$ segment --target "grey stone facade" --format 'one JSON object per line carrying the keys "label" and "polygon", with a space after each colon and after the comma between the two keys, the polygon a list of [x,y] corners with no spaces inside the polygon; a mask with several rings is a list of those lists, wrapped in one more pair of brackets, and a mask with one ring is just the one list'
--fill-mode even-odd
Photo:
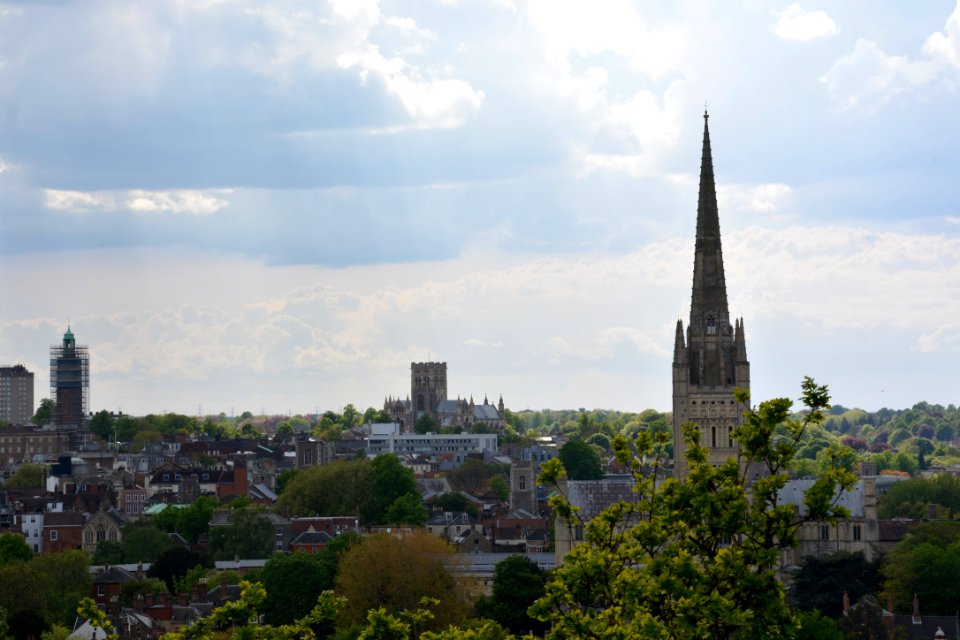
{"label": "grey stone facade", "polygon": [[681,479],[686,476],[686,448],[682,433],[682,426],[692,421],[699,429],[701,443],[709,450],[709,460],[716,465],[737,454],[736,441],[731,438],[733,430],[742,423],[742,415],[746,407],[734,401],[733,392],[737,387],[749,390],[750,376],[745,343],[743,319],[738,319],[731,326],[727,300],[720,229],[707,116],[705,112],[704,132],[697,218],[693,281],[689,322],[685,334],[682,320],[677,321],[673,367],[673,414],[674,458],[676,474]]}

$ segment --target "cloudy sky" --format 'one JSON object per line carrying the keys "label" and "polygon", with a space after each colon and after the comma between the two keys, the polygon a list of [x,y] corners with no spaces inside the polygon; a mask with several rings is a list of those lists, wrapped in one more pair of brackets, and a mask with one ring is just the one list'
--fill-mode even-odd
{"label": "cloudy sky", "polygon": [[385,395],[408,393],[410,361],[446,360],[450,395],[503,397],[509,408],[669,409],[672,345],[676,320],[688,314],[704,103],[708,102],[731,312],[745,319],[755,399],[796,394],[804,374],[830,385],[837,403],[871,409],[957,401],[960,342],[960,2],[710,3],[702,1],[450,0],[325,2],[214,0],[0,1],[0,364],[23,363],[36,373],[36,399],[49,395],[48,354],[69,323],[92,361],[91,410],[289,413],[381,404]]}

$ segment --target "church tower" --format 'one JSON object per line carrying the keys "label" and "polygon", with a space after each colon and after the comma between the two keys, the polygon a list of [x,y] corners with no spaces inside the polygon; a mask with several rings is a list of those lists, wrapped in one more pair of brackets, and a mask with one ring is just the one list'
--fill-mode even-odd
{"label": "church tower", "polygon": [[673,367],[673,425],[675,470],[678,478],[682,479],[687,475],[686,451],[681,427],[691,421],[699,428],[701,442],[708,450],[710,463],[720,464],[737,455],[737,442],[731,438],[733,430],[742,423],[743,413],[747,408],[733,399],[733,391],[738,387],[749,390],[749,364],[746,353],[743,319],[737,319],[732,327],[728,309],[717,202],[708,125],[709,115],[705,112],[702,156],[697,217],[693,280],[689,323],[685,335],[682,320],[677,321]]}

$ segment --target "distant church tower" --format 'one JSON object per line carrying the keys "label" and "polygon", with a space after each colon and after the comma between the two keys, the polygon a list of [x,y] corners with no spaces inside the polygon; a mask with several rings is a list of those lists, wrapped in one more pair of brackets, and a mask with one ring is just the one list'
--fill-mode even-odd
{"label": "distant church tower", "polygon": [[69,325],[60,346],[52,346],[50,352],[50,376],[51,392],[54,402],[54,423],[59,427],[83,427],[88,410],[89,394],[89,353],[87,347],[77,345]]}
{"label": "distant church tower", "polygon": [[[414,422],[421,416],[426,413],[437,420],[439,404],[447,399],[447,366],[445,362],[420,362],[411,364],[411,397]],[[412,428],[412,424],[408,426]]]}
{"label": "distant church tower", "polygon": [[673,425],[675,470],[678,478],[684,478],[687,472],[686,453],[681,426],[692,421],[699,427],[701,443],[709,450],[709,462],[719,465],[738,454],[737,442],[731,439],[731,432],[741,424],[746,407],[734,401],[733,392],[736,387],[749,390],[749,364],[746,353],[743,319],[738,319],[731,327],[726,291],[719,220],[708,126],[708,115],[704,112],[704,132],[698,206],[693,281],[689,323],[685,338],[682,320],[677,322],[673,367]]}

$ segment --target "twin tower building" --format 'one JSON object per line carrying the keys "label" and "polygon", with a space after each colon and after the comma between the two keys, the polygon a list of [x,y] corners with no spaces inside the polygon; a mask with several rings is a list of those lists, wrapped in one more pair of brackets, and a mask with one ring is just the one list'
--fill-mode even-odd
{"label": "twin tower building", "polygon": [[727,298],[716,192],[708,124],[709,116],[705,111],[690,317],[685,331],[682,320],[677,321],[672,372],[674,461],[676,477],[686,477],[686,447],[682,432],[683,425],[693,421],[700,431],[701,444],[708,450],[710,463],[720,464],[737,454],[737,445],[731,434],[742,422],[746,407],[734,400],[733,391],[738,387],[749,391],[750,369],[747,357],[743,322],[742,318],[731,321]]}

